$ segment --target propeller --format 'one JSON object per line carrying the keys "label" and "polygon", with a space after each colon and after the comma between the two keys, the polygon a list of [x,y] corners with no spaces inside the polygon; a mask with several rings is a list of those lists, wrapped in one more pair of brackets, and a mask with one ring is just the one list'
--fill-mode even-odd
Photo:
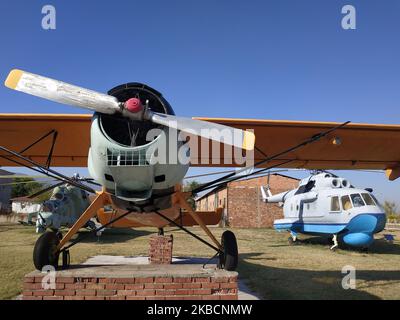
{"label": "propeller", "polygon": [[[132,98],[124,102],[119,102],[115,97],[49,78],[16,69],[9,73],[4,85],[9,88],[59,103],[70,105],[106,114],[114,114],[118,113],[134,120],[141,120],[148,121],[162,125],[188,133],[243,149],[249,150],[253,150],[255,142],[255,137],[254,133],[222,125],[194,119],[186,118],[163,114],[151,111],[148,107],[144,107],[139,98]],[[226,141],[221,137],[225,134],[233,141]]]}

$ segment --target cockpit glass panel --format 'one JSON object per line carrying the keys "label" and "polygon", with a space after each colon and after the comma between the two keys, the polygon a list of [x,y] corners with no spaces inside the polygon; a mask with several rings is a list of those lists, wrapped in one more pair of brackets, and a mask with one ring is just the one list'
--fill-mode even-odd
{"label": "cockpit glass panel", "polygon": [[339,197],[335,196],[331,197],[331,211],[337,212],[341,210],[340,209]]}
{"label": "cockpit glass panel", "polygon": [[364,200],[362,198],[360,194],[351,194],[351,197],[353,204],[354,207],[358,207],[365,206]]}
{"label": "cockpit glass panel", "polygon": [[371,195],[367,193],[363,193],[361,194],[367,206],[368,205],[375,205],[375,203],[371,196],[369,196]]}
{"label": "cockpit glass panel", "polygon": [[64,198],[64,194],[60,192],[57,192],[54,196],[56,199],[62,201]]}
{"label": "cockpit glass panel", "polygon": [[347,194],[346,196],[342,196],[341,198],[342,206],[343,210],[348,210],[352,208],[352,204],[349,196]]}
{"label": "cockpit glass panel", "polygon": [[379,206],[380,205],[378,200],[377,199],[373,194],[369,194],[373,199],[374,200],[376,205]]}

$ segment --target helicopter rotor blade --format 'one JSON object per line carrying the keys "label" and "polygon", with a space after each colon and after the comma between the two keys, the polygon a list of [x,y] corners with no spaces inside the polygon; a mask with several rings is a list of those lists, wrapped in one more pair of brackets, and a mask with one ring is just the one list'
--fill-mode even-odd
{"label": "helicopter rotor blade", "polygon": [[60,182],[45,188],[38,191],[30,195],[28,195],[28,198],[32,199],[55,188],[64,184],[66,183],[63,181],[61,182]]}
{"label": "helicopter rotor blade", "polygon": [[0,175],[0,179],[20,179],[20,178],[24,179],[25,178],[30,179],[45,178],[49,178],[45,175],[15,175],[12,174],[8,175]]}
{"label": "helicopter rotor blade", "polygon": [[101,187],[102,187],[102,185],[94,181],[94,179],[90,178],[83,178],[79,180],[82,181],[83,181],[89,184],[95,185]]}

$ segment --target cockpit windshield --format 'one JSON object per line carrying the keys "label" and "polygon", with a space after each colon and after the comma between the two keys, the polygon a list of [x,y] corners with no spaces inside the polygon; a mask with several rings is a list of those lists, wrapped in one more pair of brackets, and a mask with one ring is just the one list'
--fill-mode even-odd
{"label": "cockpit windshield", "polygon": [[358,207],[365,206],[364,200],[363,199],[360,194],[352,194],[350,195],[352,200],[353,204],[354,207]]}
{"label": "cockpit windshield", "polygon": [[376,205],[375,201],[373,199],[370,194],[366,193],[363,193],[361,194],[366,204],[366,205],[370,205],[372,206]]}

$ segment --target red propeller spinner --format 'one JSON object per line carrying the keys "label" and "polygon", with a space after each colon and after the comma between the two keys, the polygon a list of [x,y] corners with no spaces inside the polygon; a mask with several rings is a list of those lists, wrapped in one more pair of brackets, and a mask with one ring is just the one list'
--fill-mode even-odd
{"label": "red propeller spinner", "polygon": [[127,100],[124,105],[127,110],[133,113],[137,113],[141,111],[142,111],[143,107],[142,103],[141,103],[140,99],[136,98],[131,98]]}

